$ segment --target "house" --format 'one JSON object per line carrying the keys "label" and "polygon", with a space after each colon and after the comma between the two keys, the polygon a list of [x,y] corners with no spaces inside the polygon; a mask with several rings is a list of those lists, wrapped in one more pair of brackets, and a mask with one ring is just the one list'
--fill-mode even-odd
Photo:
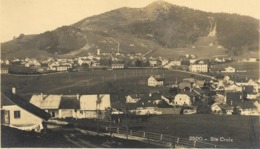
{"label": "house", "polygon": [[95,118],[99,115],[97,115],[97,111],[98,109],[101,113],[104,113],[106,107],[111,107],[110,102],[110,96],[109,94],[87,95],[78,95],[80,94],[74,95],[46,95],[40,94],[38,95],[33,95],[30,101],[31,103],[40,108],[51,114],[52,117],[63,118],[69,117],[74,118]]}
{"label": "house", "polygon": [[68,65],[58,65],[60,66],[56,66],[56,71],[67,71],[69,67]]}
{"label": "house", "polygon": [[7,68],[1,67],[1,71],[0,74],[8,74],[9,73],[9,69]]}
{"label": "house", "polygon": [[143,95],[144,94],[132,94],[134,95],[130,95],[126,96],[126,103],[136,103],[140,100]]}
{"label": "house", "polygon": [[230,106],[233,106],[238,105],[244,100],[242,94],[242,92],[238,91],[234,92],[226,92],[225,97],[225,103]]}
{"label": "house", "polygon": [[169,109],[169,105],[165,102],[160,93],[151,93],[148,95],[143,95],[141,99],[136,103],[127,103],[127,107],[131,110],[129,111],[137,115],[143,115],[156,114],[160,114],[163,112],[156,110],[159,107],[168,107]]}
{"label": "house", "polygon": [[256,62],[258,60],[255,58],[250,58],[249,57],[248,62]]}
{"label": "house", "polygon": [[178,83],[178,88],[181,90],[190,90],[194,88],[195,84],[195,80],[192,78],[188,78],[184,79]]}
{"label": "house", "polygon": [[233,85],[224,86],[224,90],[227,91],[242,91],[242,87],[235,85],[237,84],[231,84]]}
{"label": "house", "polygon": [[193,92],[185,91],[187,92],[182,92],[178,94],[175,96],[173,101],[174,105],[185,106],[183,105],[190,106],[195,102],[195,97],[196,99],[197,94]]}
{"label": "house", "polygon": [[238,106],[237,107],[240,112],[240,115],[258,115],[260,114],[255,104],[253,103],[255,102],[247,101],[245,102],[243,102]]}
{"label": "house", "polygon": [[235,68],[234,68],[230,66],[229,66],[227,67],[226,67],[224,71],[221,72],[225,72],[228,73],[232,73],[236,72]]}
{"label": "house", "polygon": [[233,109],[233,108],[225,104],[221,104],[215,103],[212,105],[211,104],[211,109],[212,113],[217,114],[221,114],[232,115]]}
{"label": "house", "polygon": [[[258,109],[255,103],[258,101],[249,101],[242,96],[245,96],[241,93],[243,92],[229,92],[227,93],[226,94],[226,104],[232,107],[234,107],[234,112],[237,111],[238,111],[238,114],[243,115],[259,115]],[[236,109],[238,110],[235,110]]]}
{"label": "house", "polygon": [[124,69],[125,67],[124,63],[112,63],[111,66],[112,69]]}
{"label": "house", "polygon": [[244,94],[246,95],[244,96],[248,99],[252,99],[250,100],[255,99],[256,99],[257,95],[257,93],[254,88],[254,86],[250,85],[246,85],[242,86],[243,95]]}
{"label": "house", "polygon": [[148,86],[156,87],[157,86],[163,86],[164,85],[164,81],[165,79],[163,77],[159,76],[150,76],[148,79]]}
{"label": "house", "polygon": [[69,118],[73,117],[74,118],[78,118],[78,114],[77,114],[79,109],[80,109],[79,95],[63,95],[60,97],[62,97],[60,101],[59,108],[59,113],[61,118]]}
{"label": "house", "polygon": [[189,66],[189,70],[192,72],[208,72],[208,63],[207,65],[204,61],[200,60],[195,61],[193,64],[192,64]]}
{"label": "house", "polygon": [[35,94],[31,97],[30,102],[32,104],[44,110],[49,113],[52,117],[56,117],[60,118],[62,117],[62,113],[61,115],[59,108],[61,100],[61,96],[63,95],[43,95],[42,93],[40,94]]}
{"label": "house", "polygon": [[[106,108],[111,107],[110,98],[110,94],[98,94],[94,95],[81,95],[80,98],[80,109],[77,111],[78,113],[77,117],[80,118],[96,118],[100,116],[104,116],[105,110]],[[101,115],[98,114],[99,111]]]}
{"label": "house", "polygon": [[42,131],[46,131],[47,127],[45,122],[50,118],[50,115],[43,110],[35,106],[19,96],[15,94],[15,90],[13,89],[12,93],[10,92],[5,93],[1,93],[1,116],[2,114],[1,120],[1,124],[7,125],[11,127],[14,127],[19,129],[29,131],[33,131],[31,130],[38,132]]}

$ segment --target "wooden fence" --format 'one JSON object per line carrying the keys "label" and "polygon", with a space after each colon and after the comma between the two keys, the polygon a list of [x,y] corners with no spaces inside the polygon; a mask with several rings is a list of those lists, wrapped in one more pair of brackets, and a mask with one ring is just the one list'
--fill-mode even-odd
{"label": "wooden fence", "polygon": [[161,144],[170,147],[178,147],[203,148],[223,148],[220,146],[218,146],[215,144],[199,141],[192,141],[188,139],[177,137],[172,136],[168,135],[142,131],[130,130],[126,131],[126,129],[122,128],[113,128],[111,129],[112,133],[113,133],[125,135],[127,137],[138,137],[143,139],[147,141],[147,142]]}

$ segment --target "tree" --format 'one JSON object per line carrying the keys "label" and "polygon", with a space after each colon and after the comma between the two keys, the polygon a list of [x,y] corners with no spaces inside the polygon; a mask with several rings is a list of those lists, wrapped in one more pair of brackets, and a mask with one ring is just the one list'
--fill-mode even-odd
{"label": "tree", "polygon": [[112,108],[111,107],[107,107],[105,110],[105,117],[109,122],[109,128],[110,136],[112,136],[111,126],[112,124]]}
{"label": "tree", "polygon": [[97,121],[97,132],[99,136],[99,133],[100,121],[102,114],[102,113],[100,109],[100,105],[102,101],[101,98],[103,98],[99,95],[97,95],[96,108],[97,119],[96,117]]}

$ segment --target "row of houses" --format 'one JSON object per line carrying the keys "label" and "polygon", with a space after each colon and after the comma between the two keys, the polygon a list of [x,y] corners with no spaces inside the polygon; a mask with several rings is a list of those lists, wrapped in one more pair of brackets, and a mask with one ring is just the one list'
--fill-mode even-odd
{"label": "row of houses", "polygon": [[33,130],[39,132],[46,129],[46,122],[51,118],[74,118],[78,119],[85,118],[104,118],[106,108],[111,107],[110,98],[109,94],[83,95],[54,95],[34,94],[29,101],[22,98],[16,94],[15,88],[12,88],[12,92],[1,93],[1,124],[6,125],[20,129],[29,131]]}
{"label": "row of houses", "polygon": [[101,112],[101,114],[104,113],[106,108],[111,107],[110,100],[110,95],[108,94],[85,95],[56,95],[52,94],[48,95],[40,94],[36,94],[31,97],[30,102],[31,103],[36,106],[42,109],[51,114],[52,117],[61,118],[68,118],[66,117],[75,118],[96,118],[98,115],[97,111]]}

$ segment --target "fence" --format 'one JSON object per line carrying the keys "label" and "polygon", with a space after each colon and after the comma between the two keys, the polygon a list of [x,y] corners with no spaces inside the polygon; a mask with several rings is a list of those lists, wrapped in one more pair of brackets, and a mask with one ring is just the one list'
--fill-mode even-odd
{"label": "fence", "polygon": [[126,131],[126,129],[120,128],[113,128],[111,129],[112,133],[121,134],[131,137],[137,137],[142,138],[147,141],[147,142],[160,144],[172,147],[182,147],[201,148],[219,148],[222,146],[217,146],[216,144],[206,143],[208,142],[196,141],[192,141],[188,139],[177,137],[172,136],[168,135],[155,133],[149,132],[140,131],[130,130]]}

